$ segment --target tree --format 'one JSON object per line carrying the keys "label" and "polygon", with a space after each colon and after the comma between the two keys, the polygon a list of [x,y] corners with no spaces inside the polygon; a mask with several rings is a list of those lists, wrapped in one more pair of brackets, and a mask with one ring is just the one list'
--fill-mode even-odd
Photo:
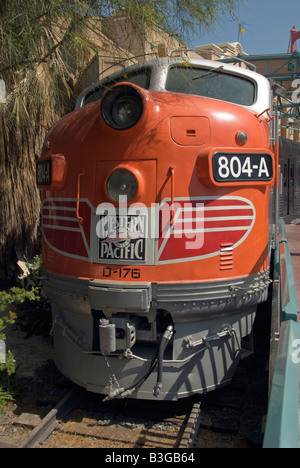
{"label": "tree", "polygon": [[155,30],[163,30],[172,36],[183,39],[187,32],[198,27],[206,27],[218,19],[218,15],[224,11],[231,13],[237,0],[96,0],[0,0],[0,81],[5,83],[6,95],[6,103],[0,103],[0,210],[1,214],[0,233],[0,279],[13,276],[17,248],[24,253],[33,250],[37,241],[40,210],[40,202],[35,183],[35,155],[40,153],[45,133],[40,124],[50,125],[71,109],[74,101],[74,87],[76,76],[89,59],[91,50],[95,50],[95,44],[90,40],[89,30],[103,34],[101,27],[97,30],[95,18],[108,18],[114,13],[118,12],[127,17],[133,26],[136,34],[144,34],[146,27]]}

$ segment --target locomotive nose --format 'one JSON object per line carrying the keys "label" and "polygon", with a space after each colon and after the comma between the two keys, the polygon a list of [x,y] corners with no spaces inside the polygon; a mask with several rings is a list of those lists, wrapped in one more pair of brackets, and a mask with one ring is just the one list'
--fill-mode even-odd
{"label": "locomotive nose", "polygon": [[141,95],[137,89],[131,85],[125,84],[118,84],[107,92],[104,96],[101,105],[101,111],[104,121],[112,128],[119,130],[125,130],[130,128],[138,122],[143,112],[143,100]]}

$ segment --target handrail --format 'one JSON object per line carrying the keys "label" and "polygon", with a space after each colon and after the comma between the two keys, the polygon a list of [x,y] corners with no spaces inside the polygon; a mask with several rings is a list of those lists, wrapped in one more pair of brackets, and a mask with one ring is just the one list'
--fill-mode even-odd
{"label": "handrail", "polygon": [[171,208],[170,223],[171,227],[174,223],[174,213],[175,215],[174,208],[175,189],[175,169],[172,165],[169,169],[170,176],[171,180]]}
{"label": "handrail", "polygon": [[299,314],[299,308],[296,291],[292,263],[291,258],[284,221],[282,218],[280,221],[281,227],[282,237],[279,242],[280,254],[280,264],[281,286],[281,313],[282,321],[286,320],[290,320],[297,321]]}
{"label": "handrail", "polygon": [[291,320],[283,323],[280,332],[280,338],[277,357],[273,378],[270,398],[263,445],[263,448],[299,448],[299,354],[295,346],[300,343],[300,324]]}
{"label": "handrail", "polygon": [[279,272],[280,294],[281,299],[280,306],[280,317],[281,323],[278,349],[272,382],[269,403],[264,439],[263,448],[299,448],[299,379],[300,357],[300,335],[299,308],[296,293],[291,258],[285,230],[284,220],[280,218],[280,241],[276,243],[274,271]]}
{"label": "handrail", "polygon": [[85,172],[85,170],[83,170],[78,174],[77,183],[77,193],[76,210],[76,216],[80,223],[81,224],[83,224],[83,217],[80,216],[79,211],[80,200],[81,184],[81,177],[84,176]]}

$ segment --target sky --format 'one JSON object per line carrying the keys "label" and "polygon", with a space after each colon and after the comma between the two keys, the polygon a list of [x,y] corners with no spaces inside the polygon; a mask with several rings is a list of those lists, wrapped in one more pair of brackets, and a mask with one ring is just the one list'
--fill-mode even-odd
{"label": "sky", "polygon": [[[224,42],[240,42],[245,53],[252,55],[270,54],[287,53],[290,36],[290,31],[294,25],[299,32],[300,30],[300,0],[239,0],[238,14],[235,20],[228,15],[223,15],[214,28],[204,33],[198,33],[186,42],[190,48],[194,48],[199,45],[203,45],[212,43],[217,44]],[[243,25],[244,33],[239,33],[239,24]],[[300,40],[298,40],[297,48],[300,52]]]}

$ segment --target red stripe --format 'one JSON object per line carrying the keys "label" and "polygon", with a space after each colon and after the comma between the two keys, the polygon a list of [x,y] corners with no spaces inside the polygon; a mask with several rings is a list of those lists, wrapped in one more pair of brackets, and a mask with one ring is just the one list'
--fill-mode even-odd
{"label": "red stripe", "polygon": [[71,201],[57,200],[59,201],[51,200],[45,200],[43,204],[43,207],[69,207],[76,208],[76,201]]}
{"label": "red stripe", "polygon": [[50,209],[44,208],[43,211],[43,216],[48,216],[55,217],[53,216],[62,217],[75,218],[76,220],[76,212],[75,208],[74,211],[70,211],[61,209],[56,209],[54,208]]}

